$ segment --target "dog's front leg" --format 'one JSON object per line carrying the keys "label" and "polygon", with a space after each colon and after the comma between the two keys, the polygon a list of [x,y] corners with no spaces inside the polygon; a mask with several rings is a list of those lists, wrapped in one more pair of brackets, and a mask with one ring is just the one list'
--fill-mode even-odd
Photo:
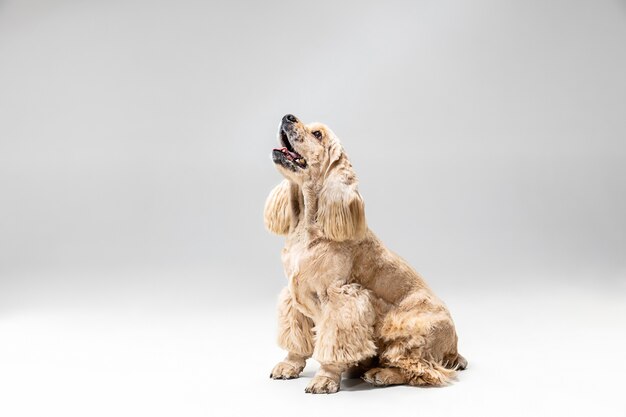
{"label": "dog's front leg", "polygon": [[327,291],[327,298],[323,300],[321,318],[316,324],[315,346],[313,356],[317,361],[321,363],[321,367],[305,391],[311,393],[333,393],[339,390],[342,372],[349,367],[376,354],[376,346],[374,340],[374,332],[375,312],[370,299],[370,293],[357,284],[336,284],[329,287]]}
{"label": "dog's front leg", "polygon": [[313,350],[313,323],[310,318],[305,316],[295,307],[293,299],[287,286],[280,294],[278,306],[278,343],[280,347],[288,351],[287,357],[276,365],[269,376],[274,379],[290,379],[297,378],[305,367],[307,359],[311,357]]}

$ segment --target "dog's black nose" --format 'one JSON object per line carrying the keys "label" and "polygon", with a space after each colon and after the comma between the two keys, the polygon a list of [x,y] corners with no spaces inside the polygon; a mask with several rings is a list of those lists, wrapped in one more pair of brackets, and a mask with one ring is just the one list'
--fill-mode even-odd
{"label": "dog's black nose", "polygon": [[283,117],[283,122],[286,123],[295,123],[298,121],[296,117],[295,116],[291,114],[288,114]]}

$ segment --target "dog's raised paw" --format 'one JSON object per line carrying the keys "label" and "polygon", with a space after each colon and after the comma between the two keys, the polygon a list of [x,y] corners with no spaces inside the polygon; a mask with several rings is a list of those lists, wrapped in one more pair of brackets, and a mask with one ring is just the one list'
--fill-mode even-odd
{"label": "dog's raised paw", "polygon": [[319,394],[328,394],[335,393],[339,391],[339,383],[333,379],[323,376],[315,376],[305,390],[306,393]]}
{"label": "dog's raised paw", "polygon": [[284,380],[289,379],[293,379],[298,378],[302,370],[297,368],[290,364],[285,362],[280,362],[275,366],[270,375],[270,378],[275,379],[282,379]]}

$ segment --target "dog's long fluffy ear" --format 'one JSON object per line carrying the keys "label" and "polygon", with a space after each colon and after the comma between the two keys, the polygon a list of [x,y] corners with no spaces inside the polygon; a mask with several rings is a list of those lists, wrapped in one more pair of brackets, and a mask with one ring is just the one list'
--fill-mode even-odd
{"label": "dog's long fluffy ear", "polygon": [[341,241],[362,238],[367,228],[365,217],[364,203],[362,198],[358,191],[356,179],[336,178],[331,177],[326,182],[322,188],[318,201],[317,221],[320,225],[323,233],[327,238],[337,241]]}
{"label": "dog's long fluffy ear", "polygon": [[264,220],[266,228],[271,232],[280,235],[285,235],[289,232],[291,211],[290,204],[290,188],[291,186],[288,180],[282,180],[270,193],[266,200],[264,211]]}

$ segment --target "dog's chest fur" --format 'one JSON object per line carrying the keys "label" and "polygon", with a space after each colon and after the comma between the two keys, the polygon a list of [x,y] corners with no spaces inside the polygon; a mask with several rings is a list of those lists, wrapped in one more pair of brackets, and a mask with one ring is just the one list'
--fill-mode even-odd
{"label": "dog's chest fur", "polygon": [[329,247],[329,244],[317,245],[308,239],[305,233],[296,232],[289,236],[282,251],[282,260],[285,273],[289,281],[288,285],[295,305],[303,314],[315,320],[321,313],[321,302],[325,301],[328,287],[339,281],[345,282],[350,275],[351,265],[346,253],[337,248]]}

